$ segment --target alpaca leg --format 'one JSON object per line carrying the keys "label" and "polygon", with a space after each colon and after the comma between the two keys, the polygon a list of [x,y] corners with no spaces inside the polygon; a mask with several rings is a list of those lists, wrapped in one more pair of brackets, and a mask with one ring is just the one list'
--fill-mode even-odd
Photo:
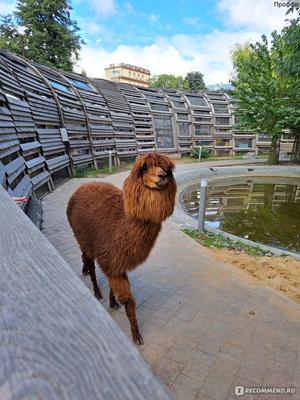
{"label": "alpaca leg", "polygon": [[110,301],[110,307],[113,308],[119,308],[120,306],[116,299],[114,294],[111,288],[110,289],[109,297]]}
{"label": "alpaca leg", "polygon": [[83,251],[82,253],[82,258],[81,256],[83,263],[82,272],[82,276],[83,275],[85,276],[89,274],[89,264],[88,264],[90,260]]}
{"label": "alpaca leg", "polygon": [[82,259],[84,264],[83,269],[84,270],[89,272],[93,286],[95,297],[98,299],[103,298],[103,297],[97,283],[94,260],[89,257],[84,253],[82,253]]}
{"label": "alpaca leg", "polygon": [[143,344],[143,340],[138,328],[135,309],[136,309],[136,304],[133,296],[130,290],[130,286],[128,278],[126,272],[125,274],[118,276],[108,278],[110,286],[113,292],[117,297],[120,303],[124,305],[126,313],[130,323],[133,341],[137,344],[141,345]]}

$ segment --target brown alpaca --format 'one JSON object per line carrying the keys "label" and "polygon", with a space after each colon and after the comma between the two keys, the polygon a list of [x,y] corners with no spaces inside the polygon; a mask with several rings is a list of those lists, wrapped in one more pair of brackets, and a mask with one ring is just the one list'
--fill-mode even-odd
{"label": "brown alpaca", "polygon": [[176,193],[176,184],[173,174],[174,164],[168,157],[155,153],[140,156],[133,166],[130,174],[123,184],[123,191],[110,184],[94,182],[81,185],[70,198],[67,209],[68,219],[82,252],[83,268],[81,273],[90,275],[96,297],[101,298],[102,296],[96,280],[94,259],[95,259],[108,279],[110,288],[110,308],[119,307],[115,297],[125,306],[126,313],[130,322],[133,340],[136,344],[144,344],[139,331],[135,311],[136,306],[134,298],[131,293],[127,273],[146,260],[157,239],[163,221],[173,213]]}

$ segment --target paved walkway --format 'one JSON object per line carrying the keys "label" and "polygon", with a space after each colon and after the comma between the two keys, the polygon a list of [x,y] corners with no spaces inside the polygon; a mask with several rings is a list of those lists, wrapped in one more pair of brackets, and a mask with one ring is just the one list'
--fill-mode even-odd
{"label": "paved walkway", "polygon": [[[176,217],[172,217],[165,224],[156,245],[149,258],[145,263],[130,274],[133,292],[137,302],[137,315],[145,345],[139,349],[154,371],[171,389],[179,400],[199,399],[206,400],[221,400],[238,398],[233,394],[235,385],[252,386],[298,387],[298,391],[293,395],[244,395],[241,399],[300,399],[300,305],[269,288],[261,286],[258,281],[243,272],[212,258],[206,249],[181,232]],[[79,250],[68,225],[65,213],[66,204],[71,194],[85,179],[72,179],[47,196],[43,202],[44,217],[43,232],[71,266],[76,274],[91,288],[89,277],[81,277],[81,262]],[[98,269],[98,279],[105,298],[103,305],[120,327],[130,337],[129,323],[123,310],[111,310],[107,302],[108,292],[105,278]],[[101,180],[121,185],[128,172],[124,172]],[[178,167],[179,173],[189,167],[183,165]]]}

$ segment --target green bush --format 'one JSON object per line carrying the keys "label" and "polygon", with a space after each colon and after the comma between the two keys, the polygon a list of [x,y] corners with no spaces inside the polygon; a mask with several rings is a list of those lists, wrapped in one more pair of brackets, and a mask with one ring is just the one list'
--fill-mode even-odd
{"label": "green bush", "polygon": [[[207,148],[202,148],[201,155],[201,160],[202,158],[206,159],[204,158],[209,158],[210,156],[210,150],[206,149]],[[199,158],[199,153],[200,149],[198,148],[194,148],[192,152],[192,157],[195,158]]]}

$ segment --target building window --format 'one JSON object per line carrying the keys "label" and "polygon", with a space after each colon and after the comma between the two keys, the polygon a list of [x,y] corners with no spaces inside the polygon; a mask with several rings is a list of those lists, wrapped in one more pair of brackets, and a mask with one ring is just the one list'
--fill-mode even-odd
{"label": "building window", "polygon": [[217,114],[228,114],[229,110],[228,112],[228,106],[225,104],[213,104],[214,112]]}
{"label": "building window", "polygon": [[171,122],[171,118],[169,117],[154,117],[154,124],[156,136],[156,141],[158,149],[159,148],[173,148],[174,146],[172,127]]}
{"label": "building window", "polygon": [[195,125],[195,135],[211,135],[211,127],[207,125]]}
{"label": "building window", "polygon": [[174,107],[179,108],[185,108],[185,103],[183,102],[177,101],[173,101],[173,103]]}
{"label": "building window", "polygon": [[204,98],[199,96],[187,96],[187,97],[192,105],[197,106],[206,106],[207,108],[207,104]]}
{"label": "building window", "polygon": [[235,147],[241,149],[245,149],[252,148],[252,139],[236,139],[235,142]]}
{"label": "building window", "polygon": [[197,142],[199,146],[212,146],[212,142],[210,141],[199,141]]}
{"label": "building window", "polygon": [[178,113],[177,116],[178,119],[181,120],[188,120],[188,114],[180,113]]}
{"label": "building window", "polygon": [[69,81],[77,88],[82,90],[91,91],[95,91],[94,89],[89,83],[82,81],[68,78]]}
{"label": "building window", "polygon": [[119,77],[120,75],[120,71],[118,70],[113,70],[112,72],[112,76],[115,77]]}
{"label": "building window", "polygon": [[181,136],[190,136],[189,128],[189,124],[187,123],[178,123],[178,128],[180,137]]}
{"label": "building window", "polygon": [[219,139],[219,138],[215,140],[215,145],[218,146],[231,146],[230,140],[224,139]]}
{"label": "building window", "polygon": [[167,111],[165,112],[169,111],[169,107],[166,105],[154,103],[150,103],[150,106],[152,110],[161,111]]}
{"label": "building window", "polygon": [[216,117],[216,125],[230,125],[230,121],[229,117]]}
{"label": "building window", "polygon": [[52,87],[61,91],[66,92],[72,93],[72,90],[68,86],[61,83],[48,78],[48,80]]}

